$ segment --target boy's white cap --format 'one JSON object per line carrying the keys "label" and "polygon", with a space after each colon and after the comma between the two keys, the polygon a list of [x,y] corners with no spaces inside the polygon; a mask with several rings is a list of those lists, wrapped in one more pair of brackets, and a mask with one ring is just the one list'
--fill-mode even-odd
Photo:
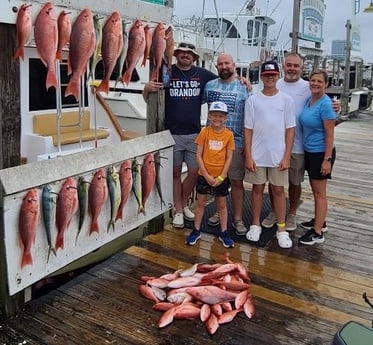
{"label": "boy's white cap", "polygon": [[224,113],[228,113],[228,111],[227,107],[225,103],[219,101],[215,101],[210,104],[209,112],[214,111],[222,112]]}

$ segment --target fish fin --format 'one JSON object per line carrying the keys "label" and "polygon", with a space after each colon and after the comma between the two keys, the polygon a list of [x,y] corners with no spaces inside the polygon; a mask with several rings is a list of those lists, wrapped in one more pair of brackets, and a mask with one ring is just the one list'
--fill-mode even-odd
{"label": "fish fin", "polygon": [[15,60],[16,59],[20,57],[23,61],[24,59],[24,47],[19,47],[16,52],[14,56]]}
{"label": "fish fin", "polygon": [[124,219],[122,218],[123,214],[122,215],[123,211],[123,207],[120,206],[117,212],[116,219],[115,217],[115,222],[120,219],[120,220]]}
{"label": "fish fin", "polygon": [[127,71],[123,74],[122,79],[123,84],[128,85],[130,83],[132,75],[132,72],[130,75],[129,70],[125,70]]}
{"label": "fish fin", "polygon": [[80,78],[76,79],[72,77],[69,82],[65,91],[65,92],[64,96],[66,97],[70,95],[73,95],[78,102],[79,98],[79,79]]}
{"label": "fish fin", "polygon": [[159,77],[159,73],[158,69],[156,69],[152,72],[151,79],[149,80],[153,81],[158,82]]}
{"label": "fish fin", "polygon": [[109,91],[109,84],[108,80],[105,80],[103,79],[98,87],[97,86],[96,92],[101,91],[106,93],[107,95]]}
{"label": "fish fin", "polygon": [[56,55],[56,59],[60,61],[62,61],[62,51],[57,51]]}
{"label": "fish fin", "polygon": [[92,232],[97,232],[98,234],[99,230],[99,229],[97,221],[93,221],[91,225],[90,234],[94,233]]}
{"label": "fish fin", "polygon": [[59,248],[63,249],[64,247],[64,237],[62,232],[57,234],[56,244],[55,247],[57,251]]}
{"label": "fish fin", "polygon": [[47,75],[46,82],[46,86],[47,90],[52,86],[54,86],[56,90],[57,88],[57,78],[55,72],[53,71],[48,70]]}
{"label": "fish fin", "polygon": [[51,252],[56,256],[57,256],[57,255],[56,251],[53,246],[50,246],[48,252],[47,262],[48,264]]}
{"label": "fish fin", "polygon": [[31,252],[24,252],[23,255],[22,259],[21,268],[22,268],[27,265],[31,265],[33,264],[33,260],[32,257]]}

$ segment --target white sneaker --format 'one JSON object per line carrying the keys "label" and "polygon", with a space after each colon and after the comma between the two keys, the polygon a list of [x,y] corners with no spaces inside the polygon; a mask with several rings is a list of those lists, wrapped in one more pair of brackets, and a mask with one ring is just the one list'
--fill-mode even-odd
{"label": "white sneaker", "polygon": [[261,226],[255,225],[251,225],[248,232],[247,231],[246,236],[247,240],[255,242],[258,242],[261,234],[262,230]]}
{"label": "white sneaker", "polygon": [[289,236],[289,233],[286,231],[277,231],[276,234],[276,238],[277,236],[278,243],[281,248],[291,248],[292,246],[292,241]]}
{"label": "white sneaker", "polygon": [[296,215],[294,214],[288,214],[286,220],[286,225],[285,230],[288,231],[293,231],[297,229]]}
{"label": "white sneaker", "polygon": [[215,226],[219,225],[220,221],[219,214],[218,212],[215,212],[213,215],[208,218],[208,225],[211,226]]}
{"label": "white sneaker", "polygon": [[272,228],[277,222],[277,217],[275,213],[274,212],[270,212],[267,216],[268,217],[264,218],[261,224],[263,227],[268,228]]}
{"label": "white sneaker", "polygon": [[172,223],[173,227],[178,228],[184,228],[184,220],[183,213],[176,213],[174,216],[173,221]]}
{"label": "white sneaker", "polygon": [[188,221],[194,221],[195,219],[195,214],[190,210],[188,206],[186,206],[183,208],[183,212],[184,218]]}

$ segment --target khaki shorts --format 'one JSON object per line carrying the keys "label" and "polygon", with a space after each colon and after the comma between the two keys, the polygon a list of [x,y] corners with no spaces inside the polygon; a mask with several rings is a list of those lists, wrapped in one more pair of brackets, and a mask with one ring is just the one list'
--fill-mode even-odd
{"label": "khaki shorts", "polygon": [[245,158],[243,154],[242,153],[242,149],[235,149],[233,152],[232,160],[231,165],[228,172],[228,176],[230,180],[239,180],[243,181],[245,177]]}
{"label": "khaki shorts", "polygon": [[300,153],[292,153],[291,155],[291,159],[289,171],[289,182],[293,185],[299,186],[304,180],[305,165],[305,161],[304,154]]}
{"label": "khaki shorts", "polygon": [[267,181],[273,185],[278,186],[286,186],[288,183],[288,169],[281,171],[277,168],[257,167],[257,172],[247,172],[246,177],[246,181],[252,184],[265,184]]}

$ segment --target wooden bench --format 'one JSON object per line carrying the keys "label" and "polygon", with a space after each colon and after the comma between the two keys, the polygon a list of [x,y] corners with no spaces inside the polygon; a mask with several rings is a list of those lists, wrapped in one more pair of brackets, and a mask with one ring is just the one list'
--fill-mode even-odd
{"label": "wooden bench", "polygon": [[[63,112],[61,116],[60,127],[60,144],[63,145],[71,144],[80,142],[79,116],[79,112]],[[54,146],[58,146],[57,131],[57,114],[42,114],[40,115],[34,115],[33,120],[33,133],[42,136],[52,136]],[[97,139],[105,139],[110,135],[109,131],[104,129],[93,129],[90,125],[90,111],[84,111],[82,116],[81,123],[82,128],[81,139],[83,141],[91,141]]]}

